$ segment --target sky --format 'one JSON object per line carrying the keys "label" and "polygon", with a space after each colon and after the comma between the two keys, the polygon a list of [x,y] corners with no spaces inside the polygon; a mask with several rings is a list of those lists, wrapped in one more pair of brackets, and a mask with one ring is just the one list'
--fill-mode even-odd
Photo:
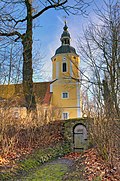
{"label": "sky", "polygon": [[[80,16],[69,15],[69,16],[63,11],[57,11],[53,9],[49,10],[44,13],[36,20],[35,19],[34,25],[36,26],[33,32],[34,41],[33,45],[35,53],[35,56],[37,56],[39,60],[38,62],[41,61],[41,66],[37,66],[38,68],[37,73],[34,77],[34,81],[43,81],[50,80],[52,76],[52,66],[51,57],[54,56],[56,49],[60,46],[61,46],[60,38],[63,31],[65,16],[67,21],[68,30],[71,36],[71,46],[73,46],[76,50],[77,52],[77,41],[78,37],[82,36],[83,32],[83,28],[87,27],[89,20],[92,20],[97,21],[97,19],[94,12],[95,7],[94,2],[100,7],[102,7],[102,0],[94,0],[86,10],[88,15],[89,16],[79,15]],[[39,73],[42,72],[42,75]],[[40,53],[40,57],[38,56]],[[82,61],[81,59],[81,63],[82,65]]]}

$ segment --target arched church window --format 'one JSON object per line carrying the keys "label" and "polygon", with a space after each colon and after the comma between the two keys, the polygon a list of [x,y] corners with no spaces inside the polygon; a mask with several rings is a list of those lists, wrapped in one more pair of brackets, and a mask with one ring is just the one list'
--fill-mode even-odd
{"label": "arched church window", "polygon": [[62,65],[62,72],[67,72],[67,63],[65,61]]}

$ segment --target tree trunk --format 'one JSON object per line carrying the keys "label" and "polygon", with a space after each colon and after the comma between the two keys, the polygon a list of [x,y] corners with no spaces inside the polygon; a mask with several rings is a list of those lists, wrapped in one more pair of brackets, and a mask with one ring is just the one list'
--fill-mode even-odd
{"label": "tree trunk", "polygon": [[33,89],[33,82],[32,78],[33,74],[32,63],[32,6],[29,0],[26,0],[25,3],[26,3],[27,11],[27,26],[26,33],[24,34],[22,38],[23,50],[23,90],[26,102],[26,107],[28,111],[36,110],[36,103],[34,94]]}

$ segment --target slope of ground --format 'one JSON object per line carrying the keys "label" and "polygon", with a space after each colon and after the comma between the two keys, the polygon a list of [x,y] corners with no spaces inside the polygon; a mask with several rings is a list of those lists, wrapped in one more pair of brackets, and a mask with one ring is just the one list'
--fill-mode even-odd
{"label": "slope of ground", "polygon": [[[28,172],[28,174],[23,177],[16,178],[16,180],[14,177],[14,180],[19,181],[19,180],[34,181],[34,180],[39,181],[45,180],[46,181],[93,181],[118,181],[120,180],[120,176],[116,167],[112,168],[111,168],[109,164],[104,162],[101,157],[97,154],[97,152],[95,148],[92,148],[81,153],[77,153],[73,152],[68,154],[61,158],[57,158],[53,161],[47,162]],[[118,163],[119,165],[119,161],[118,159]]]}

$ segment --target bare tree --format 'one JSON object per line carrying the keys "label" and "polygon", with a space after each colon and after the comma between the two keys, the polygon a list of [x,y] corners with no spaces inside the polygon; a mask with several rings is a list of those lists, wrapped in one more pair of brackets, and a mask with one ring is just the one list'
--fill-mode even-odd
{"label": "bare tree", "polygon": [[110,1],[105,0],[104,3],[104,7],[102,10],[97,8],[96,12],[98,19],[98,23],[90,22],[89,26],[84,32],[84,39],[79,38],[79,46],[82,60],[84,61],[87,73],[86,75],[84,71],[85,76],[84,76],[86,80],[83,82],[88,85],[86,85],[89,89],[88,95],[93,97],[94,106],[94,110],[93,120],[90,133],[92,137],[94,142],[97,146],[99,153],[105,158],[103,159],[109,160],[113,167],[116,163],[115,157],[119,155],[119,130],[120,126],[119,122],[120,116],[119,105],[120,93],[119,95],[120,85],[120,66],[119,62],[120,60],[120,56],[119,52],[120,48],[119,42],[120,38],[120,17],[119,4],[118,0]]}
{"label": "bare tree", "polygon": [[1,84],[7,84],[16,83],[20,83],[22,79],[22,52],[20,50],[21,47],[18,44],[16,47],[15,43],[11,43],[13,44],[9,44],[8,46],[1,49],[0,57],[0,61],[1,67],[0,74]]}
{"label": "bare tree", "polygon": [[74,4],[70,5],[70,1],[66,0],[55,0],[57,1],[49,0],[45,1],[19,0],[21,1],[13,0],[14,1],[8,0],[1,0],[0,5],[1,9],[0,16],[0,26],[1,24],[0,32],[0,36],[3,37],[11,38],[12,40],[16,42],[20,40],[22,42],[23,48],[23,89],[26,101],[27,105],[26,103],[27,110],[32,110],[36,109],[35,96],[34,98],[33,87],[33,82],[32,78],[33,74],[32,63],[32,45],[33,37],[32,39],[33,27],[33,20],[34,20],[39,17],[45,12],[50,9],[57,9],[55,10],[61,9],[65,11],[68,14],[72,13],[73,14],[77,14],[80,12],[84,13],[83,12],[85,11],[85,7],[88,6],[88,3],[85,3],[84,0],[74,0]]}
{"label": "bare tree", "polygon": [[[120,84],[119,75],[120,71],[119,62],[120,58],[119,49],[119,33],[120,27],[119,20],[120,22],[119,16],[120,18],[118,1],[117,0],[113,2],[109,3],[108,5],[106,1],[106,9],[104,12],[98,9],[97,11],[98,19],[101,22],[98,24],[94,24],[96,23],[91,22],[88,28],[84,33],[84,42],[80,43],[81,39],[81,37],[79,41],[79,46],[82,57],[87,66],[91,71],[90,75],[85,77],[88,82],[93,86],[94,93],[97,92],[97,101],[99,98],[99,102],[103,105],[103,99],[106,109],[110,105],[115,113],[116,117],[119,117],[119,82]],[[110,112],[110,110],[107,111]]]}

